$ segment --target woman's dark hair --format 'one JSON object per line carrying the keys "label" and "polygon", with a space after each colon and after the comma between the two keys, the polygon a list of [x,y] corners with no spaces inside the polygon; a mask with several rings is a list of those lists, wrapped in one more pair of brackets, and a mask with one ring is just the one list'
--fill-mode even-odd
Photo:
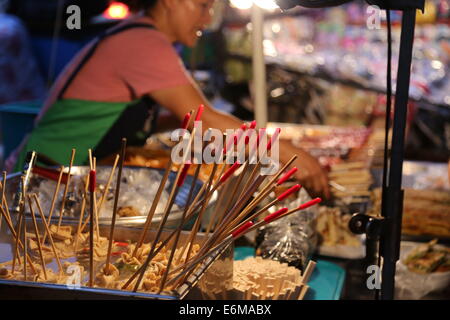
{"label": "woman's dark hair", "polygon": [[150,9],[155,6],[158,1],[159,0],[120,0],[120,2],[122,2],[129,6],[129,8],[133,11],[147,10]]}

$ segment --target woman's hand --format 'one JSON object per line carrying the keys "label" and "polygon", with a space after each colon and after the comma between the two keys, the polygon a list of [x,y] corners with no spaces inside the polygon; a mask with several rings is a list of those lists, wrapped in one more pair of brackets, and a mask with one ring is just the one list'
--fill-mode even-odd
{"label": "woman's hand", "polygon": [[285,162],[296,153],[298,157],[292,166],[296,166],[298,170],[295,176],[307,190],[311,196],[321,196],[326,198],[330,198],[330,193],[327,173],[315,158],[305,151],[294,147],[290,142],[280,141],[280,153],[281,161]]}

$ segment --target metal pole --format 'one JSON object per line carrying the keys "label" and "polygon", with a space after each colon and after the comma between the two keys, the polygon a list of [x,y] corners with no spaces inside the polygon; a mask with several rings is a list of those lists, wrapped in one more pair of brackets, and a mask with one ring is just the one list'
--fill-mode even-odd
{"label": "metal pole", "polygon": [[416,9],[408,9],[403,11],[402,24],[402,30],[400,44],[399,63],[397,77],[397,84],[394,114],[393,132],[390,162],[388,186],[386,196],[386,203],[382,205],[383,209],[382,215],[386,218],[386,228],[384,236],[381,238],[380,249],[380,254],[383,258],[383,263],[381,297],[382,300],[390,300],[394,299],[396,262],[399,260],[403,206],[403,190],[401,189],[404,152],[405,133],[407,114],[407,106],[409,98],[409,88],[413,45],[416,13]]}
{"label": "metal pole", "polygon": [[268,119],[267,102],[266,75],[266,69],[263,46],[263,30],[264,12],[262,8],[255,4],[253,4],[251,17],[252,25],[253,58],[252,62],[253,70],[254,100],[255,119],[257,122],[259,127],[266,127]]}

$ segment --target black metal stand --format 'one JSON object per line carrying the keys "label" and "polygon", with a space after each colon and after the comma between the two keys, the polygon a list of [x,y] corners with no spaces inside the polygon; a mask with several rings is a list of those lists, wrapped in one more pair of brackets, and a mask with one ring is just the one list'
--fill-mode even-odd
{"label": "black metal stand", "polygon": [[385,200],[382,206],[382,215],[386,220],[384,235],[381,239],[380,246],[380,254],[383,258],[381,299],[386,300],[390,300],[394,298],[396,263],[399,259],[400,253],[401,229],[402,222],[403,206],[402,174],[403,170],[404,148],[408,100],[409,98],[410,74],[415,25],[416,9],[408,9],[403,11],[402,24],[402,30],[400,48],[394,116],[392,143],[389,169],[388,173],[389,177],[385,192]]}
{"label": "black metal stand", "polygon": [[379,255],[383,258],[381,300],[394,300],[396,264],[400,256],[400,248],[404,193],[402,189],[402,180],[407,110],[407,106],[409,98],[410,72],[411,67],[415,25],[416,7],[403,10],[400,50],[397,80],[397,86],[394,111],[393,130],[390,159],[385,165],[387,181],[383,181],[381,219],[369,218],[362,215],[356,215],[351,219],[350,228],[356,233],[366,233],[369,239],[380,239],[380,250]]}

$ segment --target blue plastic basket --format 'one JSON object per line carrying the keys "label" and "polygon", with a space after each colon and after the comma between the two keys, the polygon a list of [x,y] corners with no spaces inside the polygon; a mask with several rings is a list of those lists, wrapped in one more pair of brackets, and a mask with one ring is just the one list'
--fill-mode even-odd
{"label": "blue plastic basket", "polygon": [[24,136],[32,130],[35,119],[42,105],[42,101],[25,101],[27,102],[22,102],[0,105],[0,126],[2,133],[4,149],[4,155],[6,159],[12,151],[20,144]]}

